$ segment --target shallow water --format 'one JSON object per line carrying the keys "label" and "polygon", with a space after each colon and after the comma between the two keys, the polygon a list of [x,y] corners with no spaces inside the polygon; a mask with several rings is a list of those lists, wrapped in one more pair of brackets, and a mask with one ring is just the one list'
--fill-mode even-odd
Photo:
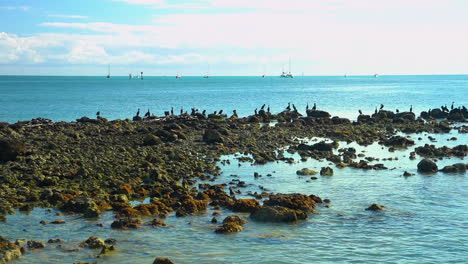
{"label": "shallow water", "polygon": [[208,113],[222,109],[229,115],[236,108],[240,116],[250,115],[263,104],[270,104],[272,113],[283,111],[288,102],[293,102],[303,114],[307,103],[317,103],[319,109],[328,111],[333,115],[356,119],[360,108],[366,115],[372,113],[381,103],[385,105],[385,109],[407,111],[412,104],[415,112],[425,111],[429,108],[439,107],[444,104],[450,105],[454,100],[455,105],[468,105],[468,75],[454,75],[452,76],[383,76],[376,78],[367,76],[337,77],[306,77],[298,76],[292,79],[271,76],[266,78],[256,77],[213,77],[208,79],[199,77],[185,77],[178,79],[171,77],[147,77],[143,80],[134,79],[130,80],[126,77],[113,77],[109,79],[102,77],[62,77],[40,76],[0,76],[0,121],[13,122],[40,117],[56,120],[72,121],[83,116],[93,117],[98,110],[103,116],[112,119],[132,118],[139,107],[144,114],[149,107],[154,114],[162,116],[165,110],[175,107],[175,113],[179,113],[181,107],[190,112],[191,107],[206,109]]}
{"label": "shallow water", "polygon": [[[466,253],[468,249],[468,182],[465,174],[444,174],[424,175],[417,173],[416,166],[420,159],[409,160],[409,153],[417,146],[427,143],[451,146],[468,143],[468,135],[455,133],[435,135],[437,142],[429,142],[426,133],[409,135],[416,140],[417,145],[408,149],[389,152],[387,148],[377,144],[366,147],[340,142],[340,147],[355,147],[358,153],[365,150],[366,156],[382,158],[399,158],[392,161],[377,161],[373,163],[384,163],[390,170],[370,171],[348,168],[339,169],[332,165],[334,176],[328,177],[316,175],[319,179],[309,181],[310,177],[296,175],[296,170],[306,167],[319,171],[321,167],[329,165],[327,161],[310,160],[301,163],[298,155],[291,155],[296,159],[296,163],[275,162],[253,167],[248,163],[239,163],[233,155],[222,157],[230,160],[230,164],[219,164],[223,172],[214,182],[228,182],[232,179],[241,179],[249,185],[241,189],[244,194],[248,191],[260,191],[259,184],[276,192],[299,192],[331,199],[331,208],[318,207],[319,214],[310,216],[307,220],[292,224],[269,224],[250,221],[242,232],[229,235],[220,235],[213,232],[216,225],[210,223],[212,210],[203,215],[179,218],[172,215],[164,220],[169,227],[157,228],[146,228],[128,231],[113,230],[109,227],[113,219],[112,213],[105,213],[97,220],[87,220],[75,215],[56,216],[54,211],[50,214],[44,209],[36,209],[29,214],[18,213],[8,217],[8,222],[0,224],[0,234],[10,239],[22,238],[46,241],[50,238],[61,238],[65,240],[64,245],[75,248],[91,235],[117,239],[117,251],[101,259],[93,258],[99,251],[84,249],[77,252],[66,252],[51,245],[44,249],[31,252],[13,263],[70,263],[80,261],[96,261],[100,263],[151,263],[156,256],[170,257],[175,263],[466,263]],[[388,208],[382,212],[369,212],[364,209],[373,203],[380,203]],[[452,157],[436,161],[440,167],[466,160]],[[40,225],[38,221],[63,219],[68,222],[63,225]],[[406,170],[417,174],[410,177],[400,176]],[[224,210],[219,220],[233,213]],[[254,179],[254,172],[261,173],[262,177]],[[457,141],[446,141],[453,136],[457,137]],[[105,227],[97,227],[96,223],[103,223]]]}

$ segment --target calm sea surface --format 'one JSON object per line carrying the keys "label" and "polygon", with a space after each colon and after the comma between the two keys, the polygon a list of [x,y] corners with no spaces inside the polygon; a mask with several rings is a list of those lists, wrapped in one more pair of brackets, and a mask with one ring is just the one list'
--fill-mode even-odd
{"label": "calm sea surface", "polygon": [[[429,133],[405,135],[416,140],[417,146],[393,152],[377,144],[366,147],[340,142],[340,147],[354,147],[368,156],[394,159],[372,163],[384,163],[390,170],[368,171],[349,168],[339,169],[332,165],[335,175],[314,180],[296,175],[295,171],[305,167],[316,170],[329,165],[327,161],[310,160],[301,163],[299,156],[293,155],[297,163],[276,162],[254,167],[245,162],[239,167],[233,155],[221,158],[231,160],[231,164],[219,164],[223,172],[216,182],[228,182],[232,179],[241,179],[249,185],[241,191],[260,191],[260,185],[274,192],[315,194],[332,200],[330,208],[318,207],[319,214],[297,224],[267,224],[250,221],[242,232],[230,235],[218,235],[213,232],[216,225],[210,223],[212,210],[203,215],[179,218],[171,214],[165,221],[169,226],[164,228],[146,228],[129,231],[111,230],[110,225],[114,219],[112,213],[105,213],[97,220],[87,220],[75,215],[58,216],[38,207],[27,215],[19,212],[8,217],[8,222],[0,224],[0,234],[10,239],[22,238],[46,241],[51,238],[63,238],[65,248],[75,248],[90,236],[117,239],[117,251],[101,259],[93,258],[100,251],[85,249],[70,253],[51,244],[44,249],[31,252],[13,263],[71,263],[81,261],[96,261],[100,263],[151,263],[156,256],[170,257],[175,263],[425,263],[467,263],[468,241],[468,181],[465,174],[445,174],[423,175],[416,172],[418,160],[409,160],[409,151],[428,142]],[[246,115],[264,103],[270,104],[273,111],[281,111],[290,100],[302,109],[306,103],[317,102],[319,107],[337,115],[355,118],[359,108],[368,113],[381,103],[390,109],[406,109],[412,104],[416,112],[444,104],[468,104],[468,76],[383,76],[378,78],[364,77],[301,77],[290,79],[247,77],[215,77],[208,79],[193,77],[181,78],[148,77],[142,81],[116,77],[109,80],[95,77],[0,77],[0,120],[13,122],[41,116],[55,120],[73,120],[83,115],[92,116],[98,109],[109,118],[130,118],[138,107],[145,109],[149,107],[158,115],[172,106],[188,108],[193,106],[211,111],[238,109],[239,114]],[[468,135],[455,133],[431,135],[437,139],[432,144],[451,147],[468,143]],[[376,213],[364,210],[372,203],[384,204],[388,210]],[[439,167],[467,160],[458,158],[446,158],[436,161]],[[40,220],[64,219],[68,222],[63,225],[39,225]],[[417,174],[410,177],[401,176],[405,170]],[[263,174],[260,178],[253,178],[254,171]],[[221,220],[232,212],[222,211]],[[97,227],[96,223],[103,223],[105,227]],[[455,136],[457,141],[446,140]]]}
{"label": "calm sea surface", "polygon": [[316,102],[319,108],[330,112],[334,115],[356,119],[360,108],[365,113],[372,113],[376,107],[383,103],[386,109],[393,110],[397,109],[409,111],[410,105],[418,112],[446,104],[449,105],[454,101],[456,105],[468,105],[468,74],[460,76],[381,76],[377,78],[371,77],[304,77],[300,76],[290,79],[275,77],[212,77],[207,79],[200,77],[183,77],[179,79],[172,77],[146,77],[142,80],[125,77],[113,77],[109,79],[102,77],[63,77],[31,76],[0,76],[0,121],[13,122],[40,117],[56,120],[72,121],[83,116],[93,117],[97,111],[109,119],[118,119],[132,118],[139,107],[143,113],[149,108],[155,115],[163,115],[164,111],[174,107],[178,113],[181,107],[189,111],[192,106],[209,112],[222,110],[230,115],[235,108],[241,116],[249,115],[263,104],[270,104],[272,112],[281,112],[290,101],[304,112],[307,103],[312,104]]}

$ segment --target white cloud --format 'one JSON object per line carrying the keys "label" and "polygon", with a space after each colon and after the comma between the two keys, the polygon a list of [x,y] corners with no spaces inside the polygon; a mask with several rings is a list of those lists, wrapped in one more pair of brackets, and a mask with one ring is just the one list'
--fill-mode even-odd
{"label": "white cloud", "polygon": [[71,15],[55,14],[51,14],[47,16],[52,17],[62,18],[79,19],[86,19],[90,18],[88,16],[76,15]]}
{"label": "white cloud", "polygon": [[35,50],[31,46],[28,38],[20,38],[15,35],[10,35],[4,32],[0,32],[0,64],[19,63],[30,64],[43,62],[44,60],[40,54]]}
{"label": "white cloud", "polygon": [[114,0],[112,1],[119,2],[126,2],[130,4],[147,5],[153,5],[164,4],[167,2],[164,0]]}

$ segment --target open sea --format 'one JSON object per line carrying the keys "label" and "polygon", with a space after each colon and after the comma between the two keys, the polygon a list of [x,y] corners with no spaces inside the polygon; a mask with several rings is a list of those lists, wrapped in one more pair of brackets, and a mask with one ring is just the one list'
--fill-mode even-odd
{"label": "open sea", "polygon": [[[12,263],[72,263],[82,261],[102,263],[151,263],[156,256],[169,257],[176,263],[437,263],[468,263],[468,182],[466,174],[419,174],[416,170],[420,157],[410,161],[409,154],[416,147],[427,143],[450,147],[468,143],[468,135],[453,130],[448,134],[402,134],[415,139],[416,145],[407,149],[390,152],[388,148],[377,144],[365,147],[340,141],[340,147],[355,147],[358,153],[363,153],[367,156],[393,159],[369,163],[383,163],[390,170],[370,171],[350,168],[339,169],[333,166],[334,176],[312,180],[308,177],[296,175],[296,170],[306,167],[317,171],[330,162],[310,159],[302,163],[298,155],[292,155],[296,162],[292,164],[277,162],[254,166],[244,163],[239,167],[234,155],[221,157],[230,160],[230,164],[219,164],[223,173],[218,178],[218,182],[228,182],[232,179],[244,180],[248,186],[243,192],[260,191],[259,184],[273,192],[314,194],[331,200],[330,208],[318,207],[318,214],[295,224],[279,224],[248,222],[242,232],[230,235],[220,235],[213,232],[217,224],[210,224],[212,209],[202,215],[178,218],[171,214],[165,221],[168,227],[122,231],[109,228],[114,218],[111,212],[105,213],[98,219],[90,220],[74,215],[55,216],[56,211],[37,208],[27,214],[19,212],[7,217],[7,223],[0,222],[0,235],[12,239],[21,238],[46,241],[51,238],[63,238],[63,249],[49,243],[45,249],[30,252]],[[214,77],[206,79],[199,77],[147,77],[143,80],[129,80],[125,77],[58,77],[0,76],[0,121],[11,122],[41,117],[57,120],[71,121],[83,116],[93,117],[97,110],[110,119],[131,118],[139,107],[143,113],[149,108],[155,115],[162,115],[164,110],[196,107],[209,112],[222,109],[229,113],[235,108],[241,116],[253,114],[253,110],[265,103],[270,105],[272,112],[282,111],[290,101],[305,113],[305,104],[317,103],[317,107],[334,115],[356,119],[359,109],[369,114],[382,103],[386,109],[405,111],[412,105],[415,112],[451,104],[468,106],[468,75],[458,76],[396,76],[364,77],[296,77],[292,79],[281,79],[277,77]],[[93,235],[106,239],[115,237],[117,250],[102,258],[95,259],[100,250],[67,251]],[[467,161],[463,158],[451,157],[437,160],[438,167]],[[381,212],[372,212],[364,210],[372,203],[383,204],[387,209]],[[41,220],[50,221],[63,218],[67,223],[63,225],[40,225]],[[416,174],[410,177],[402,177],[404,170]],[[224,210],[219,220],[233,213]],[[264,177],[254,178],[254,172],[260,173]],[[427,136],[435,137],[436,142],[431,142]],[[96,223],[103,223],[105,227],[97,227]],[[458,140],[447,140],[454,137]]]}
{"label": "open sea", "polygon": [[468,105],[468,75],[452,76],[381,76],[376,78],[372,76],[324,77],[304,77],[300,76],[290,79],[273,76],[264,78],[258,77],[183,77],[179,79],[172,77],[146,77],[142,80],[125,77],[73,77],[39,76],[0,76],[0,120],[8,123],[40,117],[51,119],[55,121],[72,121],[83,116],[93,117],[98,110],[102,116],[111,119],[133,118],[139,107],[144,114],[149,108],[152,113],[160,116],[173,107],[178,114],[181,108],[190,113],[190,108],[206,109],[208,113],[223,109],[225,113],[231,114],[233,109],[237,109],[239,116],[253,115],[255,108],[259,108],[264,104],[270,105],[272,112],[280,112],[286,107],[288,102],[294,103],[300,111],[305,112],[306,103],[317,103],[318,109],[327,111],[334,115],[356,119],[360,108],[366,114],[372,113],[381,103],[385,105],[385,109],[392,110],[408,111],[411,104],[416,112],[438,107],[445,104]]}

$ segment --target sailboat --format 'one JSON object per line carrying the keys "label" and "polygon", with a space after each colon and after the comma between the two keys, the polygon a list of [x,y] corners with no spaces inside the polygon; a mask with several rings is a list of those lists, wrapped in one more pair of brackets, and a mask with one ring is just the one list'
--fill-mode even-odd
{"label": "sailboat", "polygon": [[208,69],[207,74],[204,75],[203,78],[209,78],[209,71],[210,71],[209,67],[210,67],[208,63]]}
{"label": "sailboat", "polygon": [[291,72],[291,61],[289,58],[289,71],[287,74],[284,70],[284,66],[283,69],[282,74],[279,76],[282,78],[293,78],[293,76]]}
{"label": "sailboat", "polygon": [[176,77],[176,79],[180,79],[181,77],[181,75],[177,74]]}
{"label": "sailboat", "polygon": [[108,71],[107,78],[110,78],[110,63],[108,66]]}

